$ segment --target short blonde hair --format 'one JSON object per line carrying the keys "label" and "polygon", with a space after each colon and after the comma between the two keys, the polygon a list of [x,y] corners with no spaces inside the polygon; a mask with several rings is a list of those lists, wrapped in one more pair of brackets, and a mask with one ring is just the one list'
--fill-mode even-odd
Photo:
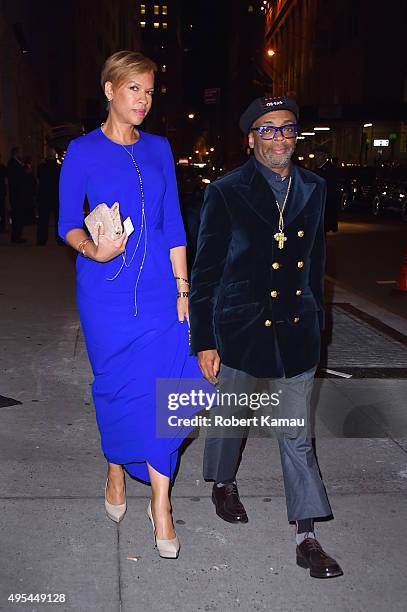
{"label": "short blonde hair", "polygon": [[134,73],[157,72],[157,67],[154,61],[138,52],[122,50],[115,53],[106,59],[101,72],[101,87],[104,92],[105,82],[111,82],[115,87],[122,83]]}

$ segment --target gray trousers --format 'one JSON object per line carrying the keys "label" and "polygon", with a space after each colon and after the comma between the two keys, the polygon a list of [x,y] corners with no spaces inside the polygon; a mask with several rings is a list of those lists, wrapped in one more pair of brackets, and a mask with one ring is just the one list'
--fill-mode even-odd
{"label": "gray trousers", "polygon": [[[288,520],[293,521],[308,518],[330,516],[332,512],[320,474],[312,444],[309,419],[310,413],[310,402],[314,379],[315,368],[292,378],[266,379],[258,379],[246,373],[229,367],[222,364],[218,376],[217,390],[223,394],[252,394],[258,390],[269,394],[278,393],[279,403],[271,409],[262,409],[262,414],[271,413],[272,419],[304,419],[304,426],[285,426],[273,428],[278,441],[285,489]],[[236,476],[243,440],[248,436],[249,426],[209,427],[206,439],[203,466],[204,479],[219,482],[231,480]],[[257,414],[250,407],[237,405],[232,402],[228,405],[213,406],[210,414],[213,423],[217,414],[225,417],[250,418]]]}

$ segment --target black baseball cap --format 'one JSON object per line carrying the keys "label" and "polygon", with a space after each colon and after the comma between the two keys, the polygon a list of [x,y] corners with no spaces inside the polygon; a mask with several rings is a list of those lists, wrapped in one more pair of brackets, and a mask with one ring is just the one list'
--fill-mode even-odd
{"label": "black baseball cap", "polygon": [[299,115],[299,107],[294,99],[283,96],[270,96],[266,97],[256,98],[247,108],[240,117],[239,125],[242,131],[246,134],[249,132],[253,124],[258,118],[267,113],[276,110],[287,110],[293,113],[298,121]]}

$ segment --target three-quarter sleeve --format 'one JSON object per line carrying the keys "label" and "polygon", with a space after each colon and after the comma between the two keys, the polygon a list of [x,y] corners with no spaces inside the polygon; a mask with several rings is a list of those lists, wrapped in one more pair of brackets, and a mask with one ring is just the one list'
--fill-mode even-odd
{"label": "three-quarter sleeve", "polygon": [[182,219],[180,208],[177,185],[174,162],[170,145],[167,139],[163,139],[163,170],[165,177],[166,185],[163,205],[164,209],[163,213],[164,217],[163,224],[164,233],[170,249],[179,246],[186,246],[186,236]]}
{"label": "three-quarter sleeve", "polygon": [[80,153],[78,145],[74,140],[69,145],[62,165],[59,188],[60,202],[58,232],[62,239],[66,241],[66,235],[70,230],[83,227],[83,206],[86,193],[86,177],[80,157]]}

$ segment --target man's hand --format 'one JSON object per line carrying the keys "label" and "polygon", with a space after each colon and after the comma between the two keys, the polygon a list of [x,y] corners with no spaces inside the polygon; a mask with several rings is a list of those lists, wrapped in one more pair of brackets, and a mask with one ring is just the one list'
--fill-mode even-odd
{"label": "man's hand", "polygon": [[198,352],[198,363],[203,375],[210,383],[215,384],[218,382],[216,377],[218,373],[220,365],[220,358],[218,352],[214,349],[207,350]]}

